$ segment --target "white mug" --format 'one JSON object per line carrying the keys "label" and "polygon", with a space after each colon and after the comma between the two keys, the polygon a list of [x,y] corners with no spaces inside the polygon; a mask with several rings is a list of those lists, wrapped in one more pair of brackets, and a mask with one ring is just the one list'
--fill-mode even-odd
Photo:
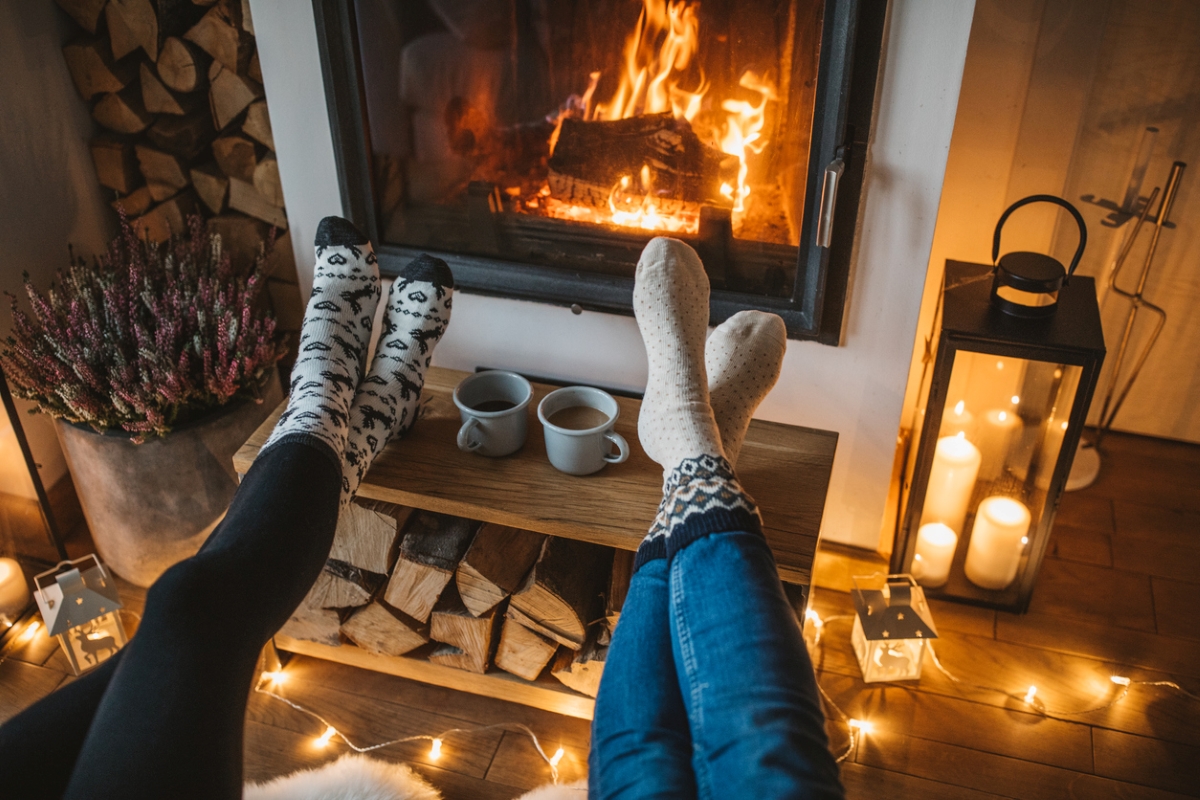
{"label": "white mug", "polygon": [[606,465],[624,462],[629,457],[630,449],[625,439],[613,430],[620,410],[616,400],[606,392],[592,387],[573,386],[559,389],[547,395],[539,404],[538,415],[544,429],[547,454],[552,465],[566,473],[576,475],[587,475],[598,471]]}

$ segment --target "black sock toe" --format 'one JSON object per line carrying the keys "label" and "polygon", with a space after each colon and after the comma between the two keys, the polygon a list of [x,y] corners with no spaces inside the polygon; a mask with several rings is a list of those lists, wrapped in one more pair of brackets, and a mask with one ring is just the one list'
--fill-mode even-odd
{"label": "black sock toe", "polygon": [[320,221],[314,243],[314,247],[345,246],[360,246],[369,243],[369,239],[350,222],[343,218],[335,216],[329,216]]}
{"label": "black sock toe", "polygon": [[448,265],[444,260],[423,253],[407,265],[401,272],[400,277],[412,281],[431,283],[439,287],[454,288],[454,278]]}

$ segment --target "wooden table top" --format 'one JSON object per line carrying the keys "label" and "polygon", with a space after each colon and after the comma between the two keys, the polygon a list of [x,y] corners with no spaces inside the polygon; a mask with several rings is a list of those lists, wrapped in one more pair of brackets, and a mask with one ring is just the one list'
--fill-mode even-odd
{"label": "wooden table top", "polygon": [[[460,451],[455,444],[461,418],[452,400],[453,389],[468,373],[431,367],[426,380],[420,418],[408,435],[390,443],[374,464],[359,491],[360,496],[634,551],[645,535],[661,500],[662,469],[647,457],[637,440],[638,399],[616,398],[622,409],[615,429],[628,440],[632,452],[625,464],[609,465],[594,475],[579,477],[559,472],[547,461],[542,427],[536,416],[537,402],[556,387],[534,383],[534,398],[529,407],[529,437],[523,448],[511,456],[495,459]],[[837,433],[753,420],[739,458],[738,478],[760,506],[766,535],[785,580],[808,584],[837,441]],[[286,399],[234,456],[234,467],[241,474],[246,473],[286,405]]]}

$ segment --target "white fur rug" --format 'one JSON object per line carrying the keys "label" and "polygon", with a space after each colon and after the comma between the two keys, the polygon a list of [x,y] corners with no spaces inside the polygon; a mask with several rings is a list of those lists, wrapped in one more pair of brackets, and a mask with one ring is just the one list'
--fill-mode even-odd
{"label": "white fur rug", "polygon": [[[299,771],[263,784],[246,784],[242,800],[441,800],[441,794],[420,775],[406,765],[381,761],[357,754],[347,754],[335,761],[313,769]],[[586,780],[567,785],[547,785],[525,795],[519,800],[587,800]]]}

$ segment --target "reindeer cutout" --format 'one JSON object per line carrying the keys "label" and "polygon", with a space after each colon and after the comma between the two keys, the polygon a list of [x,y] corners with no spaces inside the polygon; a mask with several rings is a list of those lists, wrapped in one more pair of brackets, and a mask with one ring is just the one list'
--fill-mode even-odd
{"label": "reindeer cutout", "polygon": [[[76,628],[72,633],[77,643],[77,649],[83,653],[85,661],[90,665],[95,666],[114,654],[119,649],[119,645],[113,636],[100,627],[100,622],[107,618],[101,618]],[[109,653],[104,658],[100,658],[100,654],[105,652]]]}

